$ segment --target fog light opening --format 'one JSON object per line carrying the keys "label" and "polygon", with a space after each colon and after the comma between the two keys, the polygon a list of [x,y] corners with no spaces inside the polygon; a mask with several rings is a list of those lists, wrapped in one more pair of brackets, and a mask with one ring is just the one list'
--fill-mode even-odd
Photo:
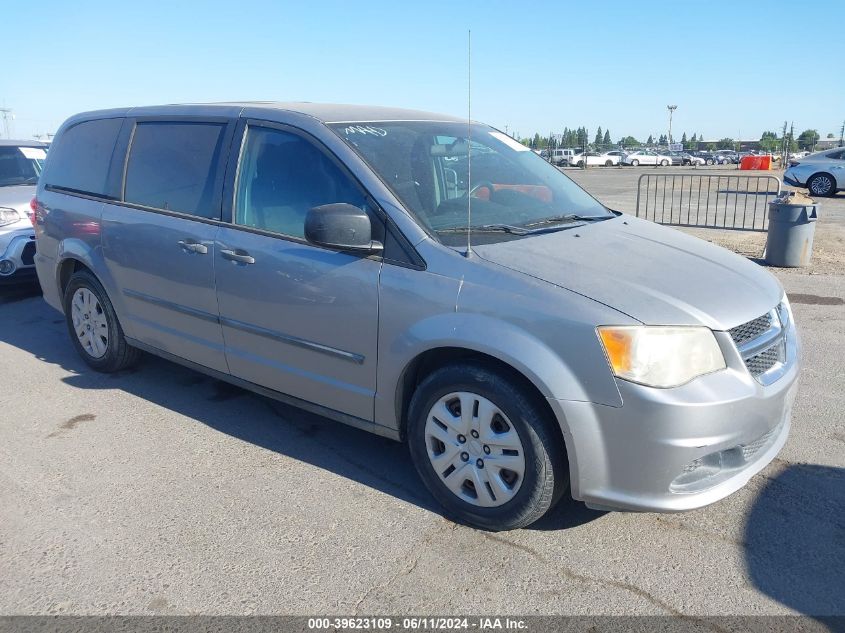
{"label": "fog light opening", "polygon": [[0,260],[0,275],[7,276],[12,274],[16,271],[16,266],[14,262],[5,258],[4,260]]}

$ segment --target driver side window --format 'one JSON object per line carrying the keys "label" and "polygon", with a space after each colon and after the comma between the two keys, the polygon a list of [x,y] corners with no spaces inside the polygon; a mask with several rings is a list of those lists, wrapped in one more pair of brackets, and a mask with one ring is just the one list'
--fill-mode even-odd
{"label": "driver side window", "polygon": [[366,209],[366,198],[353,181],[326,155],[306,139],[296,134],[276,129],[250,126],[246,133],[236,185],[235,204],[235,221],[237,225],[252,227],[304,239],[305,216],[312,207],[333,203],[346,202],[362,209]]}

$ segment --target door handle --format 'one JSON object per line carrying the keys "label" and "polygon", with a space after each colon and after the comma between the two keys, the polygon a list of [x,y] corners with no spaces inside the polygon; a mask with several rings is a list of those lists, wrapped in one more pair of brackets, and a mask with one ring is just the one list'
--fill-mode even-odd
{"label": "door handle", "polygon": [[184,240],[180,240],[178,243],[181,248],[187,252],[201,254],[207,254],[208,250],[207,246],[194,240],[188,239]]}
{"label": "door handle", "polygon": [[255,259],[246,252],[240,249],[235,250],[227,249],[222,249],[220,252],[223,257],[228,260],[240,263],[249,264],[255,264]]}

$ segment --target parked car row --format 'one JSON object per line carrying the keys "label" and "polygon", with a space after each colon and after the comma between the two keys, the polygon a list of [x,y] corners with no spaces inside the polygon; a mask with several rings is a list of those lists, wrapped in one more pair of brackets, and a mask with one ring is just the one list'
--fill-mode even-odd
{"label": "parked car row", "polygon": [[609,166],[628,165],[632,166],[643,165],[670,166],[709,165],[721,165],[738,164],[742,156],[750,153],[738,153],[732,150],[719,150],[714,152],[698,151],[669,151],[646,148],[625,150],[616,150],[601,152],[570,148],[561,148],[550,150],[534,150],[542,157],[557,166]]}

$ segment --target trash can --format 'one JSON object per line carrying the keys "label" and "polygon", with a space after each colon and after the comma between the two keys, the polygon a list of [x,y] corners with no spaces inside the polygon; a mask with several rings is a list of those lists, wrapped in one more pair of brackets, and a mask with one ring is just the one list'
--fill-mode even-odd
{"label": "trash can", "polygon": [[811,261],[815,227],[818,215],[818,204],[794,204],[784,203],[776,200],[769,203],[768,217],[769,225],[767,237],[765,262],[771,265],[781,267],[800,267],[809,265]]}

